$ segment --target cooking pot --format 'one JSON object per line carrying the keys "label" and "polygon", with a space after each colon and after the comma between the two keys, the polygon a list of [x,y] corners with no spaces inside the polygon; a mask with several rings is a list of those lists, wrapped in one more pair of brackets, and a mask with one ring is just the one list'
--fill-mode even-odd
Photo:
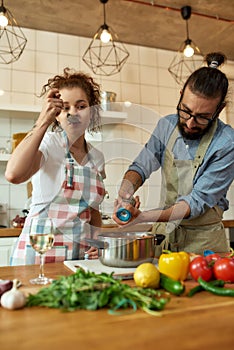
{"label": "cooking pot", "polygon": [[148,232],[131,232],[129,233],[125,232],[121,233],[111,232],[107,232],[99,235],[97,240],[86,240],[93,246],[98,247],[100,252],[99,256],[99,260],[105,265],[112,267],[136,267],[142,263],[148,262],[152,262],[155,256],[155,248],[157,244],[160,244],[165,237],[164,235],[159,235]]}

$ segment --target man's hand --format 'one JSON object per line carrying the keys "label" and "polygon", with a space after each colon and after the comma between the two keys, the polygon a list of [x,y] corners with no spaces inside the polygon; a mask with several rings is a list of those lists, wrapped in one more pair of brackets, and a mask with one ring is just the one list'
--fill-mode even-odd
{"label": "man's hand", "polygon": [[[115,222],[119,225],[121,226],[129,224],[134,222],[141,212],[138,208],[140,207],[140,201],[139,196],[135,196],[137,197],[134,197],[135,202],[134,207],[132,204],[120,197],[117,197],[119,198],[115,200],[114,205],[114,209],[112,217]],[[117,213],[118,209],[121,209],[119,208],[123,208],[129,211],[130,213],[130,219],[126,221],[123,221],[118,218]]]}

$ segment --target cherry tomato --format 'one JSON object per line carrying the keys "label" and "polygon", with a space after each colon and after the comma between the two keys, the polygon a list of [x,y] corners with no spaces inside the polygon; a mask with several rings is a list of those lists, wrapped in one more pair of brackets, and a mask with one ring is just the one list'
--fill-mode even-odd
{"label": "cherry tomato", "polygon": [[199,276],[200,277],[204,280],[206,281],[210,281],[212,279],[213,275],[213,270],[212,266],[210,266],[208,261],[207,261],[205,257],[201,256],[198,256],[190,262],[189,271],[194,280],[198,281],[197,280]]}
{"label": "cherry tomato", "polygon": [[234,283],[234,260],[231,258],[225,257],[216,261],[213,268],[214,272],[214,275],[216,279],[221,279],[225,281],[226,282]]}

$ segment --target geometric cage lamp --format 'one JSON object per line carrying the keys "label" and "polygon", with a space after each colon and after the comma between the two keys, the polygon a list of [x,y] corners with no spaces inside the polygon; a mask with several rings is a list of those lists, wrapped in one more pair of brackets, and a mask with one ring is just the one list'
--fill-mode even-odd
{"label": "geometric cage lamp", "polygon": [[170,64],[168,70],[172,76],[178,84],[183,85],[187,79],[189,75],[202,65],[203,59],[201,52],[194,42],[189,38],[188,20],[191,16],[191,6],[185,6],[181,8],[181,15],[184,20],[186,20],[186,32],[187,36],[185,41],[181,45],[177,53]]}
{"label": "geometric cage lamp", "polygon": [[19,59],[26,45],[27,40],[21,29],[18,25],[15,19],[9,9],[5,8],[2,0],[0,8],[0,63],[8,64],[15,61]]}
{"label": "geometric cage lamp", "polygon": [[107,25],[106,21],[106,17],[105,6],[108,0],[100,0],[103,5],[104,23],[99,27],[86,51],[85,52],[82,58],[83,60],[96,75],[102,75],[109,76],[118,73],[122,68],[128,58],[129,54],[123,43],[121,43],[117,35],[110,26]]}

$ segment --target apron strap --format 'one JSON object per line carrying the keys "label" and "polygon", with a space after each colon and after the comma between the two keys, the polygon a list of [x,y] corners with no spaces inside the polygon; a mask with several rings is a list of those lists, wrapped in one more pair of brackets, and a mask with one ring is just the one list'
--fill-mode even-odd
{"label": "apron strap", "polygon": [[212,140],[214,135],[217,128],[217,121],[216,119],[211,127],[210,131],[203,136],[200,143],[195,155],[193,163],[193,167],[194,177],[199,167],[203,161],[204,157],[209,146]]}
{"label": "apron strap", "polygon": [[69,141],[66,133],[63,129],[62,134],[64,141],[65,155],[66,159],[73,159],[70,153],[69,146]]}
{"label": "apron strap", "polygon": [[65,131],[62,132],[62,133],[65,143],[64,142],[65,152],[66,165],[65,168],[65,179],[66,177],[65,184],[65,188],[68,189],[74,189],[73,181],[74,171],[74,161],[70,153],[69,148],[69,141],[67,135]]}
{"label": "apron strap", "polygon": [[178,136],[179,132],[178,127],[176,126],[173,131],[170,137],[169,138],[168,142],[166,146],[169,151],[172,152],[173,147]]}

